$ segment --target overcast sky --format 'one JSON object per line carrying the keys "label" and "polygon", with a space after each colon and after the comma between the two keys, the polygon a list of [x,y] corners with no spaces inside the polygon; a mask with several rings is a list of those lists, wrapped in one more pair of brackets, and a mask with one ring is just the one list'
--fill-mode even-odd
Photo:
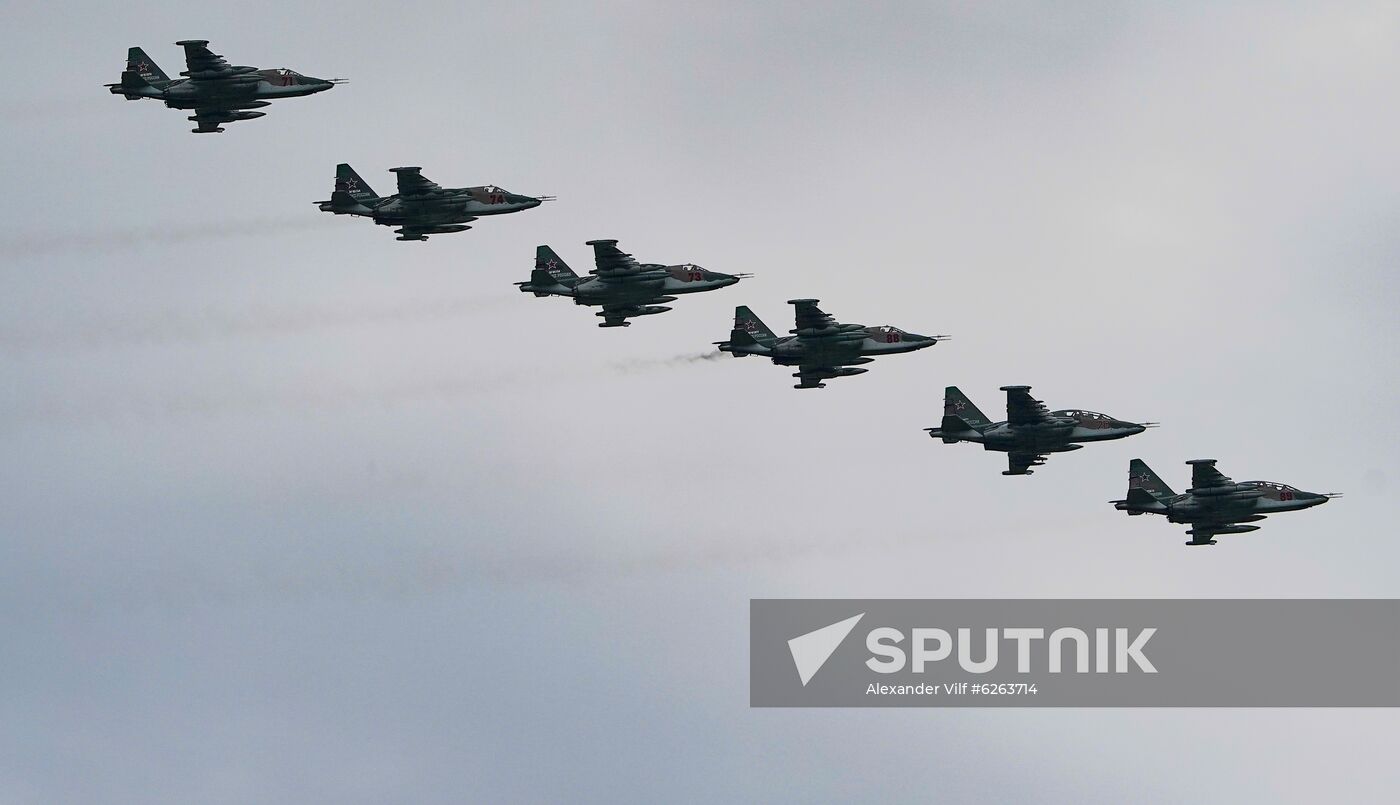
{"label": "overcast sky", "polygon": [[[1393,797],[1395,712],[1317,710],[771,711],[748,708],[748,599],[755,597],[1396,597],[1397,363],[1400,11],[1394,4],[832,3],[258,3],[131,3],[7,7],[0,246],[0,474],[0,802],[388,802],[964,800],[1123,801],[1359,801]],[[176,75],[182,38],[204,38],[231,61],[351,80],[328,94],[283,102],[217,136],[193,136],[183,113],[106,94],[132,44]],[[785,332],[794,297],[817,297],[837,319],[956,336],[815,392],[795,392],[788,371],[754,358],[690,361],[727,335],[736,303]],[[1216,457],[1226,475],[1346,493],[1345,499],[1191,551],[1179,526],[1113,511],[1133,456],[1182,489],[1191,457]],[[756,276],[616,330],[565,301],[516,293],[541,242],[587,271],[592,238],[615,238],[636,257]],[[1004,456],[927,439],[951,383],[998,419],[1006,384],[1030,384],[1046,404],[1165,424],[1140,436],[1055,457],[1032,478],[1003,477]],[[488,183],[560,201],[422,243],[397,243],[388,229],[315,211],[342,160],[387,194],[395,165],[417,165],[445,187]]]}

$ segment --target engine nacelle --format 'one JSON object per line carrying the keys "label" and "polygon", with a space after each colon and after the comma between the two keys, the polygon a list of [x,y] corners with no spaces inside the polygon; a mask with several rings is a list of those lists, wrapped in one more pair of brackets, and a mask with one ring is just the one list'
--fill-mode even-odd
{"label": "engine nacelle", "polygon": [[373,211],[369,208],[363,205],[359,204],[344,206],[339,206],[333,201],[323,201],[318,203],[318,209],[323,212],[330,212],[338,215],[345,214],[372,215]]}
{"label": "engine nacelle", "polygon": [[1212,497],[1229,496],[1236,499],[1246,499],[1262,497],[1263,492],[1252,487],[1240,484],[1233,484],[1226,486],[1199,488],[1192,488],[1187,491],[1193,495],[1205,497]]}

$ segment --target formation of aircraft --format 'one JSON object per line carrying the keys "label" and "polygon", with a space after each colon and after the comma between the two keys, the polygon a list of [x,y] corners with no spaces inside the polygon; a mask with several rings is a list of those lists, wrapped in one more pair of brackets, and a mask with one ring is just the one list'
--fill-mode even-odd
{"label": "formation of aircraft", "polygon": [[422,176],[420,167],[399,167],[390,169],[397,177],[397,194],[381,198],[346,162],[337,165],[335,188],[330,199],[316,203],[322,212],[373,218],[374,224],[397,227],[397,241],[424,241],[428,235],[460,232],[471,228],[468,223],[484,216],[514,213],[533,208],[553,199],[549,196],[533,197],[512,193],[493,185],[459,188],[444,188]]}
{"label": "formation of aircraft", "polygon": [[1112,501],[1116,509],[1132,515],[1155,514],[1166,516],[1171,523],[1191,525],[1187,533],[1192,539],[1184,544],[1192,546],[1216,544],[1215,535],[1238,534],[1258,530],[1259,526],[1246,524],[1264,519],[1267,515],[1300,510],[1320,505],[1341,494],[1308,492],[1281,483],[1266,481],[1234,482],[1216,469],[1216,459],[1195,459],[1185,462],[1192,467],[1191,487],[1183,494],[1177,494],[1168,486],[1140,459],[1133,459],[1129,466],[1129,489],[1125,499]]}
{"label": "formation of aircraft", "polygon": [[796,389],[824,388],[823,380],[864,373],[868,370],[860,365],[870,363],[878,356],[910,352],[930,347],[949,336],[944,335],[928,336],[907,332],[891,326],[868,327],[860,324],[842,324],[821,310],[816,299],[795,299],[788,302],[795,306],[795,326],[790,336],[778,337],[746,306],[738,306],[729,340],[716,343],[719,350],[740,357],[756,355],[770,358],[774,364],[799,368],[792,376],[799,379]]}
{"label": "formation of aircraft", "polygon": [[304,75],[288,69],[260,69],[249,66],[232,66],[222,57],[208,50],[208,40],[184,40],[174,43],[184,48],[187,68],[179,74],[185,77],[173,80],[139,47],[129,47],[127,65],[118,83],[106,85],[112,94],[124,96],[128,100],[154,99],[163,101],[167,107],[195,111],[188,119],[196,124],[194,133],[216,133],[224,131],[220,124],[263,117],[265,113],[257,110],[270,105],[272,100],[309,95],[325,91],[344,81],[340,79],[322,79]]}
{"label": "formation of aircraft", "polygon": [[[140,47],[131,47],[119,82],[106,85],[111,93],[130,100],[155,99],[172,108],[193,111],[194,133],[222,133],[224,123],[261,117],[272,100],[322,93],[345,81],[304,76],[291,70],[234,66],[208,49],[208,40],[183,40],[187,69],[171,80]],[[628,327],[630,318],[666,312],[678,296],[728,287],[751,275],[713,272],[690,263],[671,265],[641,263],[617,248],[617,239],[591,240],[596,268],[581,278],[547,245],[539,245],[529,281],[515,283],[522,292],[572,298],[575,304],[600,308],[601,327]],[[925,336],[891,327],[840,323],[819,308],[817,299],[794,299],[795,328],[779,338],[746,306],[737,307],[730,337],[716,346],[735,357],[763,356],[778,365],[796,367],[797,389],[823,388],[824,380],[865,373],[875,357],[926,349],[949,336]],[[1008,455],[1007,475],[1029,475],[1053,453],[1078,450],[1085,444],[1137,435],[1157,423],[1136,423],[1077,408],[1052,411],[1030,395],[1030,386],[1001,386],[1007,397],[1007,420],[993,423],[955,386],[946,387],[942,425],[925,430],[945,443],[971,442]],[[1251,532],[1267,515],[1318,506],[1338,493],[1311,493],[1271,481],[1234,482],[1215,469],[1215,459],[1192,459],[1192,487],[1177,495],[1140,459],[1131,460],[1128,497],[1111,503],[1131,515],[1160,514],[1172,523],[1189,524],[1190,545],[1214,545],[1216,535]],[[446,189],[422,176],[420,167],[396,167],[397,194],[381,198],[348,164],[340,163],[331,199],[316,202],[322,212],[371,218],[376,225],[395,227],[398,241],[423,241],[430,235],[464,231],[479,217],[512,213],[534,208],[554,197],[517,195],[494,185]]]}
{"label": "formation of aircraft", "polygon": [[587,277],[580,277],[547,245],[537,246],[535,266],[529,281],[516,283],[522,292],[532,292],[538,297],[553,296],[571,297],[575,304],[602,308],[595,315],[604,319],[598,327],[630,327],[629,318],[662,313],[672,309],[661,304],[675,301],[679,295],[710,291],[733,285],[749,275],[714,272],[693,264],[668,265],[638,262],[631,255],[618,250],[616,239],[600,239],[585,242],[593,247],[595,267]]}
{"label": "formation of aircraft", "polygon": [[1030,467],[1044,465],[1048,454],[1078,450],[1086,443],[1119,439],[1140,433],[1157,424],[1129,422],[1091,411],[1073,409],[1050,411],[1042,402],[1031,397],[1029,385],[1001,386],[1007,397],[1007,420],[993,423],[954,385],[945,389],[944,413],[940,427],[926,429],[931,437],[940,439],[946,444],[961,442],[981,443],[986,450],[1007,453],[1009,467],[1003,475],[1031,475],[1034,471]]}

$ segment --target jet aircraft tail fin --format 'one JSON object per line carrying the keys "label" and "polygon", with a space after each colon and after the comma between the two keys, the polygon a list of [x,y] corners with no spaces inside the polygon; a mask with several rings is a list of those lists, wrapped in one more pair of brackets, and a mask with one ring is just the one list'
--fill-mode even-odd
{"label": "jet aircraft tail fin", "polygon": [[1176,493],[1140,459],[1135,458],[1131,460],[1129,468],[1129,489],[1127,497],[1127,502],[1140,503],[1150,503],[1159,502],[1174,497]]}
{"label": "jet aircraft tail fin", "polygon": [[735,313],[735,317],[729,343],[739,346],[770,345],[776,341],[776,335],[746,306],[737,306]]}
{"label": "jet aircraft tail fin", "polygon": [[944,414],[941,425],[941,431],[950,434],[960,431],[979,430],[993,423],[954,385],[945,388]]}
{"label": "jet aircraft tail fin", "polygon": [[747,339],[752,343],[769,344],[776,342],[777,338],[765,323],[749,309],[748,305],[740,305],[734,309],[734,332],[736,337],[743,332],[743,339]]}
{"label": "jet aircraft tail fin", "polygon": [[344,193],[356,202],[362,202],[376,200],[380,198],[366,182],[347,163],[339,163],[336,170],[335,189],[336,193]]}
{"label": "jet aircraft tail fin", "polygon": [[531,283],[537,285],[561,284],[572,287],[580,277],[553,250],[549,245],[539,245],[537,249],[534,271],[532,273]]}
{"label": "jet aircraft tail fin", "polygon": [[123,75],[123,84],[127,83],[126,73],[131,73],[145,83],[153,87],[162,88],[170,84],[170,80],[166,73],[152,60],[145,53],[141,47],[131,47],[128,51],[128,56],[126,69]]}

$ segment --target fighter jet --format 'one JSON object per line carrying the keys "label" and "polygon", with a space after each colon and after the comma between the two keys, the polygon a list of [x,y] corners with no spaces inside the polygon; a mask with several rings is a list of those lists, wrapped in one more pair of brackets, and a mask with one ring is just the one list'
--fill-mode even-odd
{"label": "fighter jet", "polygon": [[1262,520],[1270,514],[1300,510],[1323,504],[1332,497],[1340,497],[1340,493],[1312,493],[1279,483],[1267,481],[1234,482],[1215,469],[1216,459],[1196,459],[1185,462],[1193,467],[1192,486],[1185,494],[1176,494],[1141,459],[1132,459],[1129,469],[1129,487],[1126,499],[1111,501],[1116,509],[1133,515],[1164,514],[1171,523],[1188,524],[1192,527],[1186,532],[1192,539],[1184,544],[1192,546],[1216,544],[1215,535],[1257,531],[1260,526],[1240,524]]}
{"label": "fighter jet", "polygon": [[993,423],[956,387],[950,386],[945,389],[944,414],[940,428],[925,428],[931,437],[941,438],[944,443],[970,442],[981,443],[985,450],[1007,452],[1009,468],[1002,475],[1032,475],[1031,467],[1044,465],[1049,453],[1066,452],[1080,449],[1084,443],[1125,438],[1142,432],[1158,423],[1135,423],[1116,419],[1104,414],[1076,409],[1049,411],[1043,403],[1031,397],[1028,386],[1004,386],[999,389],[1007,393],[1007,421]]}
{"label": "fighter jet", "polygon": [[112,94],[124,96],[127,100],[154,99],[163,101],[167,107],[195,111],[189,120],[196,123],[194,133],[217,133],[225,130],[219,124],[262,117],[266,113],[254,110],[269,106],[272,100],[315,94],[344,83],[344,79],[322,79],[302,75],[288,69],[259,69],[249,66],[230,66],[224,58],[211,52],[207,40],[183,40],[175,43],[184,48],[188,70],[180,72],[185,78],[172,80],[138,47],[129,48],[127,65],[119,83],[106,85]]}
{"label": "fighter jet", "polygon": [[822,380],[864,373],[868,370],[859,365],[870,363],[877,356],[914,351],[932,346],[947,335],[927,336],[906,332],[891,326],[868,327],[858,324],[841,324],[818,308],[817,299],[795,299],[788,302],[795,306],[795,327],[789,336],[779,338],[746,306],[736,307],[734,324],[729,341],[715,342],[720,350],[740,357],[755,355],[769,357],[774,364],[799,367],[792,376],[800,380],[795,389],[825,388]]}
{"label": "fighter jet", "polygon": [[444,188],[422,176],[420,167],[396,167],[389,170],[397,175],[398,194],[382,198],[346,163],[337,164],[335,188],[330,200],[316,202],[321,211],[335,214],[370,217],[379,225],[399,227],[396,231],[399,241],[424,241],[428,235],[460,232],[471,228],[467,223],[484,216],[512,213],[536,207],[544,202],[554,200],[552,196],[533,197],[515,194],[493,185],[464,188]]}
{"label": "fighter jet", "polygon": [[678,295],[709,291],[735,284],[750,274],[731,275],[707,270],[693,264],[667,265],[637,262],[632,256],[619,250],[615,239],[586,241],[594,250],[595,267],[590,276],[581,278],[547,245],[537,246],[535,267],[528,282],[515,283],[522,292],[533,292],[538,298],[552,295],[572,297],[577,305],[602,307],[595,315],[604,319],[598,327],[629,327],[628,318],[662,313],[672,309],[657,303],[674,302]]}

